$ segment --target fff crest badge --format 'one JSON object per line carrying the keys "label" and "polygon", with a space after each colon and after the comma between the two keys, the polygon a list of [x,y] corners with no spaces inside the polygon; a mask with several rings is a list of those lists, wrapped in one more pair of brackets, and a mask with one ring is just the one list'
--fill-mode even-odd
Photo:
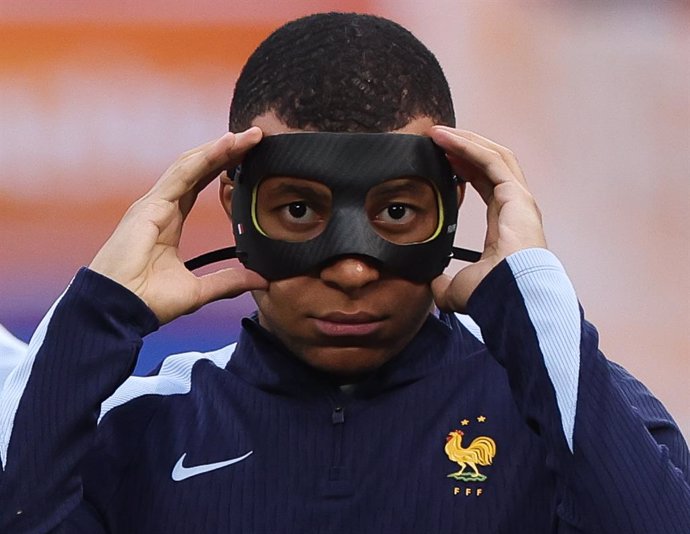
{"label": "fff crest badge", "polygon": [[[449,460],[457,464],[461,469],[446,476],[462,482],[483,482],[487,479],[486,475],[480,472],[479,468],[491,465],[496,454],[496,443],[491,437],[481,435],[474,438],[469,443],[465,440],[466,432],[457,428],[447,435],[444,450]],[[470,419],[464,419],[459,423],[463,427],[469,427]],[[482,415],[475,419],[480,424],[486,422],[486,417]]]}

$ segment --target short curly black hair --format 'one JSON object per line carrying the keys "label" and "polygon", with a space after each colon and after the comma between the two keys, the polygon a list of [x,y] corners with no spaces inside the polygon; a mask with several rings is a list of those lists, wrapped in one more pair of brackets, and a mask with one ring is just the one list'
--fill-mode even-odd
{"label": "short curly black hair", "polygon": [[413,119],[426,116],[439,124],[455,126],[455,117],[448,83],[436,58],[417,38],[399,24],[377,16],[349,13],[318,13],[289,22],[272,33],[250,56],[237,81],[230,110],[229,129],[235,132],[248,128],[254,118],[270,110],[289,127],[308,130],[339,132],[385,132],[403,127]]}

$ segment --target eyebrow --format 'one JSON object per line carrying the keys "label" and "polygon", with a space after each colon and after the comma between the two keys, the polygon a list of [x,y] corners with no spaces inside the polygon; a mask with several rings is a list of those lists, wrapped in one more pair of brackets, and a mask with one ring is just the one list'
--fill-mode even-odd
{"label": "eyebrow", "polygon": [[285,183],[283,182],[276,185],[268,184],[268,194],[272,196],[275,195],[293,195],[306,198],[310,200],[320,202],[326,204],[330,203],[331,199],[331,195],[307,185],[300,185],[292,183]]}
{"label": "eyebrow", "polygon": [[406,178],[396,178],[373,187],[373,195],[377,197],[387,195],[393,195],[403,193],[417,194],[425,185],[429,185],[422,180],[424,179]]}

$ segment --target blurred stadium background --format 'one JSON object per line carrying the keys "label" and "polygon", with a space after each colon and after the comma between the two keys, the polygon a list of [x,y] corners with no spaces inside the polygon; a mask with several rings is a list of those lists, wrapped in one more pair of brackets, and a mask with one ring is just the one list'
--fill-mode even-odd
{"label": "blurred stadium background", "polygon": [[[543,211],[550,245],[567,267],[589,319],[599,327],[604,352],[638,376],[665,402],[690,438],[690,4],[678,2],[455,1],[371,0],[314,1],[124,0],[0,0],[0,323],[26,341],[40,318],[80,266],[87,264],[125,210],[181,152],[220,135],[226,129],[228,105],[234,81],[246,57],[270,31],[288,19],[316,11],[363,11],[390,17],[408,27],[437,54],[451,82],[459,124],[496,140],[516,151]],[[250,298],[212,304],[148,337],[136,372],[144,372],[170,351],[215,348],[236,338],[239,317],[253,310]],[[191,216],[181,247],[186,258],[230,243],[230,229],[219,207],[215,187],[210,187]],[[477,199],[472,197],[461,214],[459,244],[481,247],[484,215]]]}

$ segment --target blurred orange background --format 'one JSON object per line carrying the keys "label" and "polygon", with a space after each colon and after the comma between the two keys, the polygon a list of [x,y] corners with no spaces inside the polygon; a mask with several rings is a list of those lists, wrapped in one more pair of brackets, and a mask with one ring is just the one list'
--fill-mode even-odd
{"label": "blurred orange background", "polygon": [[[362,11],[386,16],[408,27],[437,54],[452,85],[459,125],[509,146],[518,155],[543,212],[550,246],[566,265],[588,317],[599,328],[603,351],[646,383],[674,414],[686,436],[690,436],[690,113],[690,8],[680,3],[479,2],[431,1],[422,5],[411,0],[238,2],[208,0],[72,1],[0,0],[0,321],[24,340],[79,267],[88,263],[124,211],[181,152],[222,134],[227,128],[227,112],[234,81],[246,57],[270,31],[291,18],[315,11]],[[170,350],[209,348],[233,339],[237,332],[237,318],[253,308],[248,297],[213,305],[147,338],[141,371]],[[210,186],[192,215],[181,245],[185,258],[230,243],[230,230]],[[459,244],[477,248],[482,244],[484,214],[476,197],[461,212]]]}

